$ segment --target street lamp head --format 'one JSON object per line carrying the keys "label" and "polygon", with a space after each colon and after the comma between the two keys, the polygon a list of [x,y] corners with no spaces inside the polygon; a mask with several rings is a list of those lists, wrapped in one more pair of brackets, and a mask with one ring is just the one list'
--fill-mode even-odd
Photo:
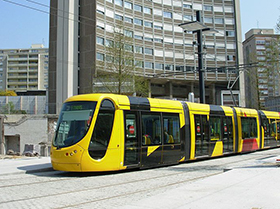
{"label": "street lamp head", "polygon": [[205,35],[210,34],[215,34],[219,33],[219,31],[213,28],[205,28],[207,29],[202,29],[202,33]]}
{"label": "street lamp head", "polygon": [[197,21],[192,21],[194,22],[188,22],[179,24],[180,27],[184,29],[183,30],[195,32],[199,30],[207,29],[208,27],[202,23]]}

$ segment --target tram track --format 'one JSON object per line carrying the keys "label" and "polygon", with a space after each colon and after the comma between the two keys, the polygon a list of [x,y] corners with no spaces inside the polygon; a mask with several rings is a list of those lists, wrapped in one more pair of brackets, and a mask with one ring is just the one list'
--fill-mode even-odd
{"label": "tram track", "polygon": [[[75,173],[78,175],[74,177],[68,177],[59,178],[59,176],[60,175],[67,175],[67,173],[65,173],[58,171],[49,171],[48,174],[51,174],[51,176],[58,179],[51,180],[47,179],[44,181],[43,182],[41,178],[40,180],[40,175],[36,176],[37,177],[32,177],[33,173],[28,176],[30,180],[31,179],[35,178],[39,180],[35,182],[29,182],[28,185],[34,185],[39,184],[50,183],[59,181],[59,182],[63,181],[67,181],[72,179],[75,178],[79,178],[79,175],[82,173]],[[3,188],[8,187],[12,187],[23,186],[27,184],[25,183],[20,183],[18,184],[12,184],[2,185],[0,184],[0,189]],[[163,176],[153,177],[154,178],[163,178],[167,176],[172,176],[182,173],[180,172],[175,172],[177,173],[162,175]],[[200,167],[195,169],[194,167],[187,167],[186,169],[191,172],[192,171],[196,170],[201,169]],[[169,168],[182,165],[188,165],[188,163],[184,163],[182,164],[171,166],[167,166],[164,168]],[[22,176],[17,177],[19,178],[14,178],[8,180],[10,181],[14,181],[22,179]],[[208,159],[204,161],[195,162],[191,162],[191,163],[195,163],[197,164],[201,162],[207,162],[207,160],[214,160],[212,159]],[[219,167],[222,166],[228,165],[228,161],[227,163],[219,164]],[[240,162],[238,161],[240,160],[235,160],[237,161],[229,162],[232,164]],[[253,157],[245,160],[248,161],[256,158],[255,157],[255,156]],[[0,179],[0,182],[1,184],[1,181],[5,183],[6,179]],[[103,175],[101,174],[97,174],[99,175],[94,175],[94,177],[101,176]],[[140,172],[143,170],[138,170],[140,171],[131,171],[133,172]],[[145,179],[141,179],[137,181],[145,181]],[[88,177],[92,177],[91,174],[92,174],[91,172],[88,176]],[[104,175],[114,175],[112,174],[108,174],[104,173]],[[153,168],[156,169],[163,169],[161,168]],[[122,172],[117,173],[117,174],[121,174]],[[131,172],[130,171],[126,171],[129,172]],[[50,175],[48,176],[49,178],[50,176]],[[205,166],[204,169],[206,168]],[[57,173],[59,174],[55,174],[56,173]]]}
{"label": "tram track", "polygon": [[[156,184],[152,187],[146,188],[140,188],[139,190],[126,192],[106,197],[94,198],[89,201],[80,202],[76,204],[65,205],[62,207],[58,207],[56,208],[74,207],[81,204],[88,204],[96,202],[100,202],[116,198],[124,197],[135,194],[148,192],[152,190],[157,190],[197,180],[219,174],[224,172],[224,168],[235,164],[241,162],[237,154],[237,159],[231,160],[229,156],[229,161],[224,162],[219,159],[213,159],[209,161],[215,160],[215,165],[207,166],[209,160],[201,161],[187,164],[181,164],[176,166],[172,166],[147,170],[143,170],[123,173],[123,172],[112,174],[104,175],[107,176],[113,175],[117,179],[120,173],[120,178],[124,175],[124,179],[119,183],[110,183],[102,186],[98,185],[92,187],[79,189],[68,190],[64,192],[60,192],[49,194],[36,195],[28,198],[24,197],[0,202],[0,207],[5,204],[14,203],[19,203],[23,201],[34,200],[39,200],[43,198],[48,198],[57,197],[65,195],[70,195],[77,194],[84,192],[93,193],[93,191],[115,188],[129,185],[131,188],[136,187],[139,183],[143,184],[147,184],[152,182],[167,182],[162,184]],[[42,188],[50,186],[50,184],[55,183],[60,183],[65,184],[69,180],[69,184],[74,183],[74,179],[79,181],[81,178],[76,177],[66,177],[66,179],[61,178],[53,180],[46,179],[45,181],[41,181],[40,177],[36,176],[37,181],[32,183],[23,183],[0,186],[0,188],[4,188],[15,189],[18,187],[42,187]],[[142,176],[143,172],[153,173],[148,177],[140,177],[140,178],[127,181],[125,177],[133,173],[136,174],[140,174],[137,176]],[[193,178],[187,178],[188,174],[198,171],[200,172],[204,170],[204,171],[212,170],[209,174],[197,176]],[[261,156],[263,156],[261,153],[257,154],[253,153],[251,157],[248,155],[245,160],[243,157],[243,162],[247,162],[251,160],[255,160]],[[93,176],[90,175],[82,178],[83,179],[95,181],[94,177],[105,177],[102,175]],[[176,179],[176,181],[168,182],[167,179]],[[47,172],[50,174],[55,177],[52,172]],[[106,178],[102,181],[106,182]],[[18,179],[22,178],[19,175]],[[162,174],[163,171],[166,174]]]}
{"label": "tram track", "polygon": [[[69,194],[84,192],[87,192],[93,190],[97,190],[112,187],[122,186],[124,185],[133,184],[146,181],[151,181],[151,179],[145,178],[134,181],[131,181],[114,184],[93,187],[85,189],[83,189],[72,191],[62,192],[54,194],[46,195],[40,195],[35,197],[18,199],[15,200],[5,201],[0,202],[0,206],[7,203],[24,201],[37,199],[51,197]],[[218,171],[209,175],[205,175],[194,178],[189,179],[180,181],[178,181],[160,186],[146,189],[133,192],[129,192],[121,195],[112,196],[112,197],[103,198],[92,201],[93,202],[101,201],[103,200],[110,199],[123,196],[126,196],[130,194],[134,194],[152,190],[166,187],[196,180],[208,177],[219,174],[219,173],[223,173],[223,171]],[[152,180],[166,178],[167,176],[170,177],[170,175],[166,175],[162,176],[154,177],[153,178]],[[175,174],[171,174],[173,175],[184,174],[183,172],[178,172]],[[75,205],[70,205],[66,207],[70,207]],[[89,203],[87,202],[83,202],[82,204]],[[65,208],[65,206],[63,207],[57,207],[60,208]],[[25,186],[27,186],[26,183]],[[29,183],[28,186],[30,186]]]}

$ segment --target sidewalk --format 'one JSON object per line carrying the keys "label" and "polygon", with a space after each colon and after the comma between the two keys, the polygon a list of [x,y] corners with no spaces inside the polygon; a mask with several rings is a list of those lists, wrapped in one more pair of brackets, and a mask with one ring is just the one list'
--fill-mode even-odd
{"label": "sidewalk", "polygon": [[19,173],[32,173],[44,171],[48,171],[52,170],[52,166],[51,164],[50,157],[35,157],[15,156],[0,156],[0,175],[12,174]]}
{"label": "sidewalk", "polygon": [[226,208],[231,209],[279,209],[280,191],[280,180],[279,182],[280,170],[278,160],[280,156],[275,156],[257,160],[256,161],[248,165],[240,163],[238,166],[229,168],[226,172],[199,180],[184,183],[176,188],[164,192],[160,194],[142,199],[138,201],[132,202],[118,208],[123,209],[140,209],[144,208],[155,209],[161,209],[165,208],[172,209],[200,209],[211,208],[222,209]]}

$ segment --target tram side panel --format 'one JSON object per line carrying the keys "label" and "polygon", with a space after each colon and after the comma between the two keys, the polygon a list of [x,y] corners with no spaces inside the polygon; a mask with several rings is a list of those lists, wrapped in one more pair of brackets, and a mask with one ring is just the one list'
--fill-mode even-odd
{"label": "tram side panel", "polygon": [[[102,171],[117,170],[124,169],[123,164],[122,157],[122,152],[124,145],[123,140],[124,136],[123,129],[124,131],[123,120],[123,113],[121,110],[117,109],[113,99],[111,100],[106,99],[101,102],[101,106],[98,113],[93,131],[90,139],[87,143],[88,150],[84,154],[81,159],[81,171]],[[102,108],[102,103],[107,102],[107,107]]]}
{"label": "tram side panel", "polygon": [[236,151],[235,146],[236,142],[235,141],[237,131],[235,127],[234,112],[230,107],[224,107],[215,105],[211,105],[192,103],[187,103],[189,109],[190,127],[191,142],[190,149],[190,159],[192,160],[198,158],[205,157],[209,157],[220,156],[226,154],[232,153]]}
{"label": "tram side panel", "polygon": [[276,147],[280,145],[280,116],[279,112],[266,111],[262,111],[260,110],[258,111],[261,124],[261,136],[263,140],[262,141],[261,148],[269,148]]}
{"label": "tram side panel", "polygon": [[[141,150],[141,167],[153,167],[161,165],[175,164],[179,162],[184,160],[184,141],[182,135],[183,128],[185,124],[184,117],[182,112],[183,110],[182,106],[180,102],[174,101],[155,99],[148,99],[149,105],[149,109],[138,109],[140,117],[141,143],[140,142]],[[137,106],[141,107],[141,103]]]}
{"label": "tram side panel", "polygon": [[261,147],[260,134],[261,136],[260,130],[260,126],[258,114],[256,110],[243,108],[235,108],[237,117],[238,129],[238,152],[245,152],[254,151],[260,149]]}

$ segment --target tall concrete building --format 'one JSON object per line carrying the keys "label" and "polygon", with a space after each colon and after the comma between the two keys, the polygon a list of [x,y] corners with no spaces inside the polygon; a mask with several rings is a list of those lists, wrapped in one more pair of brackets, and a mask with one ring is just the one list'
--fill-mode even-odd
{"label": "tall concrete building", "polygon": [[[196,20],[196,11],[201,10],[203,23],[209,27],[216,29],[218,34],[203,35],[203,43],[204,47],[203,60],[205,76],[206,102],[212,104],[221,104],[223,100],[221,96],[237,77],[236,66],[243,62],[240,17],[239,0],[95,0],[51,0],[50,33],[49,109],[51,113],[59,111],[63,101],[70,95],[92,92],[96,88],[93,84],[93,78],[96,72],[96,61],[105,59],[106,55],[105,48],[106,42],[112,41],[115,26],[123,22],[125,34],[133,39],[132,50],[136,60],[142,63],[137,69],[150,81],[150,97],[163,97],[183,99],[187,98],[192,91],[197,99],[199,97],[198,72],[197,39],[196,34],[183,31],[179,24]],[[240,105],[244,106],[244,81],[242,75],[233,89],[240,93]]]}
{"label": "tall concrete building", "polygon": [[0,49],[0,90],[10,90],[14,91],[18,93],[21,92],[31,91],[46,90],[48,83],[48,63],[49,59],[48,57],[49,53],[48,48],[44,48],[44,46],[39,44],[35,44],[30,47],[32,48],[24,49]]}
{"label": "tall concrete building", "polygon": [[[277,40],[279,41],[280,35],[275,34],[273,29],[252,29],[245,34],[245,40],[243,43],[243,47],[244,63],[247,64],[247,68],[245,72],[245,79],[246,83],[245,87],[246,91],[246,103],[248,107],[255,108],[265,108],[265,102],[266,98],[271,97],[276,97],[280,95],[280,89],[279,64],[280,66],[279,57],[279,50],[277,46],[278,56],[273,58],[274,57],[270,53],[274,44],[273,41]],[[250,62],[252,65],[250,66]]]}

